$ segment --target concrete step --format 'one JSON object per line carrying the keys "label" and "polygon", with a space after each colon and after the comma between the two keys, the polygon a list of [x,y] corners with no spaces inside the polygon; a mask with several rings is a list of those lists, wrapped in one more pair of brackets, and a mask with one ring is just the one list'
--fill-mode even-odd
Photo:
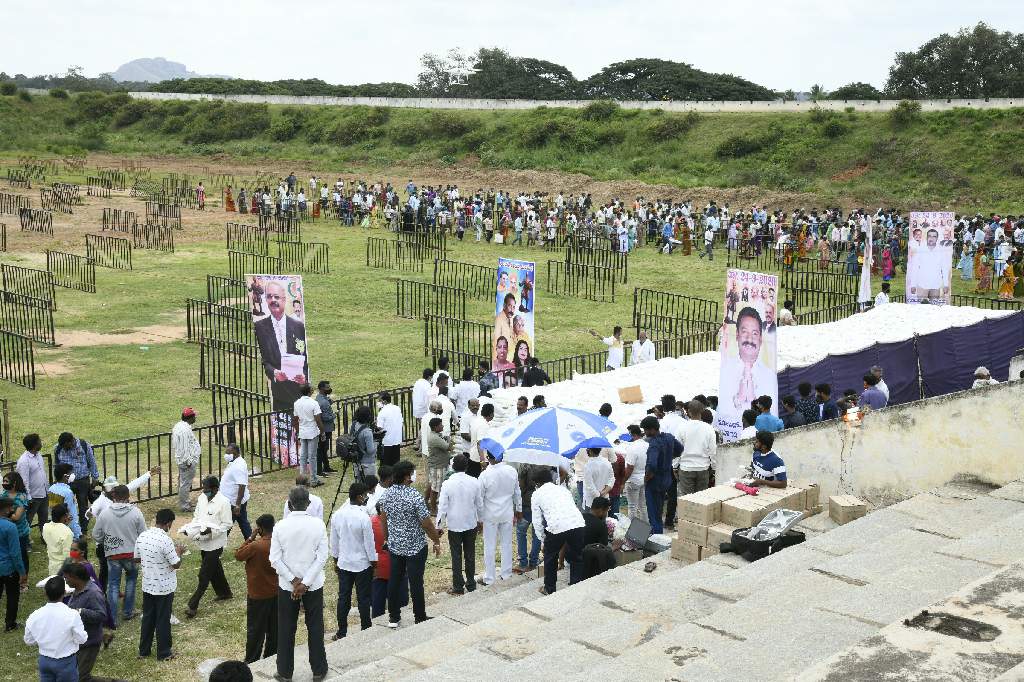
{"label": "concrete step", "polygon": [[986,575],[927,607],[930,614],[948,614],[984,624],[989,631],[984,638],[969,638],[922,628],[907,627],[900,618],[873,635],[813,666],[796,678],[804,682],[832,680],[863,682],[885,678],[915,681],[964,682],[976,680],[1020,679],[1024,657],[1024,630],[1020,625],[1024,615],[1024,563],[1017,563]]}

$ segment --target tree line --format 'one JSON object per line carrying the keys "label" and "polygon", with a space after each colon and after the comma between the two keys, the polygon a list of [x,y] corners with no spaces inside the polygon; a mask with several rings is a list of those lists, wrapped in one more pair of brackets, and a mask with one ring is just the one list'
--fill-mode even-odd
{"label": "tree line", "polygon": [[[237,94],[312,96],[421,97],[558,100],[570,99],[662,101],[667,100],[716,101],[795,99],[795,91],[775,91],[734,75],[705,72],[685,63],[659,59],[639,58],[611,64],[589,78],[578,80],[567,67],[546,60],[514,56],[498,48],[483,48],[470,55],[454,49],[444,54],[427,53],[421,57],[421,70],[414,85],[394,82],[336,85],[317,79],[295,79],[272,81],[218,78],[172,79],[153,84],[116,82],[106,73],[97,78],[85,78],[80,67],[71,67],[66,74],[30,77],[0,73],[0,83],[12,83],[19,87],[56,88],[72,91],[150,91],[232,95]],[[913,51],[897,53],[883,90],[864,82],[852,82],[829,92],[819,85],[811,86],[810,98],[845,100],[1010,97],[1024,96],[1024,34],[997,31],[983,22],[952,34],[944,33]]]}

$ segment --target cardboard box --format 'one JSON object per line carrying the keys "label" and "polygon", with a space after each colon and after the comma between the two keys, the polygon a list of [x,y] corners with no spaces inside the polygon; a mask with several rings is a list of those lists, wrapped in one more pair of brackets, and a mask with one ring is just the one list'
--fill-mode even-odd
{"label": "cardboard box", "polygon": [[736,528],[722,523],[718,523],[709,527],[707,531],[707,540],[706,545],[710,547],[718,548],[720,544],[731,542],[732,533]]}
{"label": "cardboard box", "polygon": [[867,513],[867,504],[863,501],[853,496],[845,495],[829,497],[829,512],[830,518],[838,524],[843,525],[863,516]]}
{"label": "cardboard box", "polygon": [[738,528],[750,527],[756,525],[766,516],[768,512],[778,508],[779,499],[766,496],[751,496],[745,495],[739,498],[723,501],[721,507],[721,516],[720,521],[724,524]]}
{"label": "cardboard box", "polygon": [[702,546],[700,550],[701,560],[704,560],[712,556],[720,554],[718,546],[709,544],[708,546]]}
{"label": "cardboard box", "polygon": [[790,485],[799,487],[805,490],[806,495],[805,504],[805,509],[809,510],[820,504],[820,486],[816,483],[801,479],[790,480]]}
{"label": "cardboard box", "polygon": [[721,506],[723,501],[746,496],[743,492],[732,487],[723,485],[714,487],[692,494],[679,497],[677,503],[677,518],[697,524],[707,526],[713,525],[721,520]]}
{"label": "cardboard box", "polygon": [[763,497],[766,499],[773,499],[776,503],[775,509],[786,509],[794,511],[804,511],[806,507],[806,492],[803,488],[791,485],[783,489],[779,489],[767,487],[760,487],[759,497]]}
{"label": "cardboard box", "polygon": [[677,534],[677,538],[681,540],[699,545],[704,545],[708,544],[708,526],[698,524],[688,521],[678,520],[676,526]]}
{"label": "cardboard box", "polygon": [[643,402],[643,396],[641,388],[638,384],[637,386],[630,386],[617,389],[620,401],[625,404],[635,404]]}
{"label": "cardboard box", "polygon": [[677,539],[672,543],[671,552],[672,558],[685,562],[695,562],[700,560],[700,554],[701,546],[696,544]]}

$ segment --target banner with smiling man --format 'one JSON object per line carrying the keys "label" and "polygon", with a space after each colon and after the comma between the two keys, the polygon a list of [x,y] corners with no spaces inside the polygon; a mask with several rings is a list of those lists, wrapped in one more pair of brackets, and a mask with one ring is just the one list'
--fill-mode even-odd
{"label": "banner with smiling man", "polygon": [[506,385],[506,374],[513,378],[525,371],[527,359],[535,355],[534,332],[536,265],[532,262],[503,258],[498,261],[495,303],[495,325],[492,338],[491,355],[492,370],[497,374],[502,388]]}

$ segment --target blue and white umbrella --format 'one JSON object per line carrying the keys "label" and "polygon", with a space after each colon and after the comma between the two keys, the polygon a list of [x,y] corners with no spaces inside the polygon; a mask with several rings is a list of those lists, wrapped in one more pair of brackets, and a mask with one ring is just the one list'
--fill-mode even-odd
{"label": "blue and white umbrella", "polygon": [[618,429],[615,424],[601,416],[581,410],[555,407],[531,410],[492,431],[490,436],[480,441],[480,447],[494,455],[502,455],[505,462],[518,462],[558,467],[574,457],[580,449],[612,447],[609,438],[615,438]]}

